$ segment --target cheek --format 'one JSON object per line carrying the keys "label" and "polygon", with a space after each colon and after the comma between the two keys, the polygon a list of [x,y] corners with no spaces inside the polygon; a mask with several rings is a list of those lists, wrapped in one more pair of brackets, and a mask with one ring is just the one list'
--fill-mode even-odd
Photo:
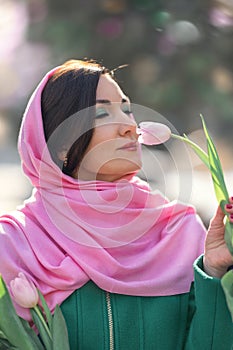
{"label": "cheek", "polygon": [[103,152],[103,154],[107,154],[111,151],[115,149],[116,145],[117,134],[115,130],[114,131],[114,126],[110,125],[103,125],[105,126],[100,126],[95,129],[95,130],[87,151],[93,153],[98,153]]}
{"label": "cheek", "polygon": [[113,140],[106,139],[102,134],[101,137],[94,137],[91,142],[88,148],[82,161],[82,166],[89,170],[95,169],[96,170],[101,168],[105,163],[110,161],[110,160],[114,159],[115,155],[116,142],[112,139]]}
{"label": "cheek", "polygon": [[113,156],[115,152],[115,141],[113,140],[103,140],[98,143],[97,143],[87,150],[86,157],[89,159],[95,160],[96,158],[96,161],[102,159],[102,160],[106,160]]}

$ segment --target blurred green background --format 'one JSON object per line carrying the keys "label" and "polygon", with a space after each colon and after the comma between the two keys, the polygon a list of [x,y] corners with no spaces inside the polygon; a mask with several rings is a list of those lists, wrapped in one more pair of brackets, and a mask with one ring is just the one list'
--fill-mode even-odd
{"label": "blurred green background", "polygon": [[17,201],[25,196],[26,188],[19,180],[18,165],[19,161],[16,150],[16,143],[19,126],[24,109],[31,93],[45,72],[71,58],[81,59],[85,57],[96,59],[111,69],[123,64],[130,66],[117,72],[118,81],[133,102],[156,110],[172,123],[180,133],[188,133],[201,127],[199,113],[203,114],[217,145],[225,170],[229,171],[230,183],[232,163],[231,151],[233,144],[232,130],[233,122],[233,0],[175,0],[171,1],[153,0],[40,0],[0,0],[0,150],[2,195],[0,210],[12,207],[15,201],[6,204],[9,199],[9,192],[13,191]]}

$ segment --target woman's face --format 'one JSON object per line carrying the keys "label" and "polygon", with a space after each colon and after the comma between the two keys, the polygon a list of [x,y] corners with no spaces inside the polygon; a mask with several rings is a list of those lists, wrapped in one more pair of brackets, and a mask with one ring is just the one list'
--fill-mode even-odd
{"label": "woman's face", "polygon": [[83,180],[88,180],[115,181],[125,176],[133,173],[141,168],[141,150],[138,141],[138,135],[136,132],[137,125],[132,114],[129,99],[124,94],[117,83],[107,74],[101,76],[97,87],[96,100],[96,112],[95,127],[92,139],[81,163],[73,177]]}

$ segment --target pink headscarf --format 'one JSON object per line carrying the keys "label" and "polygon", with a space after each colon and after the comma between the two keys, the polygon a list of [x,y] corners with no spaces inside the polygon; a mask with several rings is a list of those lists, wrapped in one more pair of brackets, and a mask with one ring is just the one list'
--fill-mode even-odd
{"label": "pink headscarf", "polygon": [[[7,283],[22,271],[32,280],[45,296],[51,310],[63,301],[75,290],[81,287],[91,279],[102,289],[115,293],[146,296],[161,296],[178,294],[188,292],[193,278],[192,266],[194,261],[203,251],[203,244],[205,237],[205,228],[192,207],[176,202],[168,202],[159,192],[151,192],[147,184],[136,177],[122,179],[116,182],[88,181],[79,181],[64,174],[52,160],[46,145],[41,114],[41,93],[47,81],[55,70],[51,70],[41,81],[28,103],[22,123],[18,144],[24,172],[30,179],[34,187],[32,195],[21,208],[0,218],[0,271]],[[18,313],[24,317],[28,317],[27,311],[17,306]]]}

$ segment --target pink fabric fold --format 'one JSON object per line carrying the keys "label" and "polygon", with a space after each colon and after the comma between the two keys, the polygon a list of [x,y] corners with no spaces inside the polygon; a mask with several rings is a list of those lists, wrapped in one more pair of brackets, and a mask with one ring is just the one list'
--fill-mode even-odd
{"label": "pink fabric fold", "polygon": [[[188,292],[193,278],[193,262],[203,252],[205,229],[194,208],[175,201],[170,203],[158,192],[152,192],[147,184],[135,176],[121,179],[116,182],[88,181],[79,181],[63,174],[59,168],[51,159],[44,137],[41,109],[41,93],[49,77],[54,73],[53,69],[43,78],[31,98],[26,109],[21,126],[18,144],[24,172],[34,187],[32,195],[20,208],[0,218],[0,271],[7,283],[22,271],[32,280],[45,296],[51,310],[58,304],[62,303],[73,291],[81,287],[91,279],[101,288],[114,293],[147,296],[159,296],[179,294]],[[27,310],[17,307],[18,313],[25,318],[29,317]]]}

